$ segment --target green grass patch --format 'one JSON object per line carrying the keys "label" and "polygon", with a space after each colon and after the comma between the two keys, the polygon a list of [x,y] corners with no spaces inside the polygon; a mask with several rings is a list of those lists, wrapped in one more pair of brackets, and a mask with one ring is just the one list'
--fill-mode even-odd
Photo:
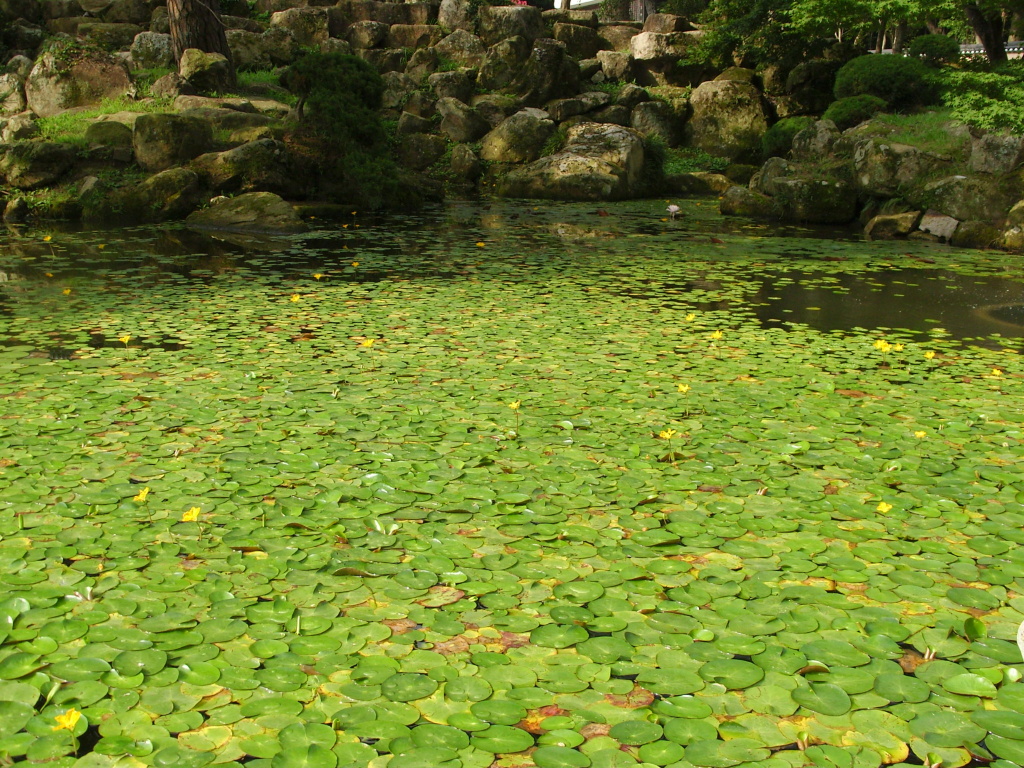
{"label": "green grass patch", "polygon": [[683,148],[665,149],[664,173],[668,175],[699,172],[723,172],[731,162],[727,159],[712,155],[701,149],[700,148]]}
{"label": "green grass patch", "polygon": [[879,114],[872,121],[872,131],[878,131],[879,135],[895,143],[906,144],[928,152],[960,159],[970,151],[970,141],[963,131],[950,130],[959,121],[951,109],[931,109],[912,114]]}
{"label": "green grass patch", "polygon": [[156,99],[141,101],[135,101],[122,97],[115,99],[106,99],[94,108],[76,112],[65,112],[52,116],[39,119],[40,136],[43,140],[83,144],[85,132],[88,126],[95,118],[120,112],[164,112],[172,110],[172,99]]}

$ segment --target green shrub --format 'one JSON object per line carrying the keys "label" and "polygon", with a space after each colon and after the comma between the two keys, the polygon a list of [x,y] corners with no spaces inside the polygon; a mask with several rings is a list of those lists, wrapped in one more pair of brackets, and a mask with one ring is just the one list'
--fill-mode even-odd
{"label": "green shrub", "polygon": [[701,149],[694,147],[688,148],[664,149],[664,171],[666,175],[700,172],[706,171],[719,173],[724,171],[731,164],[728,159],[712,155]]}
{"label": "green shrub", "polygon": [[789,152],[795,135],[815,122],[814,117],[786,117],[773,124],[762,137],[762,151],[765,158],[776,156],[783,157]]}
{"label": "green shrub", "polygon": [[945,35],[937,34],[921,35],[914,39],[909,46],[908,53],[911,57],[919,59],[929,66],[937,67],[957,61],[960,57],[960,47],[957,41]]}
{"label": "green shrub", "polygon": [[879,97],[866,94],[840,99],[832,103],[824,113],[822,118],[833,121],[840,130],[845,130],[860,124],[886,109],[887,103]]}
{"label": "green shrub", "polygon": [[898,109],[933,103],[936,97],[935,88],[927,67],[920,60],[896,55],[881,55],[876,54],[857,57],[846,64],[837,72],[834,94],[837,99],[867,94],[883,99],[890,108]]}
{"label": "green shrub", "polygon": [[1024,74],[1019,66],[1011,64],[993,72],[954,70],[944,71],[942,75],[943,87],[942,101],[951,111],[953,118],[968,125],[991,131],[1007,130],[1013,133],[1024,133]]}

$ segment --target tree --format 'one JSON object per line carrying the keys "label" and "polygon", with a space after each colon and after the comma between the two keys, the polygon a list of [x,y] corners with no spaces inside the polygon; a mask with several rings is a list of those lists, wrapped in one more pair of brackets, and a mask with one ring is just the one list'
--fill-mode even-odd
{"label": "tree", "polygon": [[186,49],[195,48],[207,53],[216,53],[224,55],[231,67],[233,79],[234,71],[231,54],[226,37],[225,27],[221,19],[218,0],[168,0],[167,5],[173,54],[177,64]]}

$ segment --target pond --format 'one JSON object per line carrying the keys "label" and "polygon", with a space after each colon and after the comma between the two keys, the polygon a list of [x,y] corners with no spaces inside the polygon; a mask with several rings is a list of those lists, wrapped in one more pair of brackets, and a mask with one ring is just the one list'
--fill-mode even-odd
{"label": "pond", "polygon": [[0,253],[0,639],[0,749],[13,759],[61,765],[222,765],[429,768],[618,766],[878,768],[881,764],[1024,765],[1024,662],[1014,638],[1024,616],[1024,486],[1020,473],[1024,268],[1013,256],[911,242],[865,243],[838,232],[772,228],[719,217],[712,205],[689,201],[672,221],[659,200],[607,206],[467,202],[388,218],[354,211],[293,239],[213,239],[178,228],[9,234]]}

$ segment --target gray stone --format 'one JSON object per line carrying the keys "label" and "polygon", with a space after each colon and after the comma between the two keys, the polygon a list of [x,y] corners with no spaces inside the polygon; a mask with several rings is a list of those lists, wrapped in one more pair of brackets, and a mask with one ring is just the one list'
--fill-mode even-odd
{"label": "gray stone", "polygon": [[36,61],[25,83],[25,93],[28,106],[39,117],[48,117],[71,108],[96,104],[105,99],[122,97],[134,91],[126,65],[116,58],[96,53],[83,53],[71,62],[50,51],[41,55]]}
{"label": "gray stone", "polygon": [[353,49],[369,49],[378,47],[386,40],[390,27],[386,24],[375,21],[359,21],[349,27],[347,39]]}
{"label": "gray stone", "polygon": [[482,139],[481,158],[488,161],[507,163],[525,163],[534,161],[539,157],[542,149],[555,130],[555,124],[544,111],[536,109],[525,109],[504,120],[499,126],[491,131]]}
{"label": "gray stone", "polygon": [[155,97],[175,98],[181,95],[191,95],[196,93],[196,89],[176,72],[172,72],[156,80],[150,89],[151,95]]}
{"label": "gray stone", "polygon": [[544,35],[544,25],[540,10],[530,6],[496,6],[482,5],[478,17],[479,32],[485,44],[489,46],[509,37],[520,36],[532,41]]}
{"label": "gray stone", "polygon": [[489,124],[470,107],[459,100],[452,98],[443,98],[438,100],[436,107],[438,112],[442,117],[439,131],[453,141],[463,143],[473,142],[483,137],[490,129]]}
{"label": "gray stone", "polygon": [[437,72],[429,76],[427,80],[428,85],[438,99],[453,98],[463,102],[468,102],[473,94],[475,82],[475,70],[457,70],[455,71]]}
{"label": "gray stone", "polygon": [[800,131],[794,136],[790,155],[796,161],[818,162],[828,157],[835,143],[841,135],[835,123],[830,120],[820,120]]}
{"label": "gray stone", "polygon": [[971,153],[969,163],[969,169],[974,172],[990,174],[1005,174],[1015,169],[1024,159],[1024,136],[1003,135],[992,133],[985,133],[972,139]]}
{"label": "gray stone", "polygon": [[209,185],[215,191],[222,194],[261,191],[274,193],[291,198],[305,197],[309,186],[304,174],[300,173],[283,143],[272,139],[262,139],[249,142],[223,152],[205,154],[194,159],[191,166]]}
{"label": "gray stone", "polygon": [[624,51],[629,52],[632,38],[639,34],[639,30],[633,27],[622,25],[602,25],[599,30],[598,34],[603,43],[605,48],[615,51]]}
{"label": "gray stone", "polygon": [[461,143],[453,148],[451,158],[451,170],[454,176],[467,181],[474,181],[482,174],[482,164],[470,147]]}
{"label": "gray stone", "polygon": [[8,224],[20,224],[26,222],[31,213],[31,208],[27,200],[21,196],[7,201],[3,211],[3,221]]}
{"label": "gray stone", "polygon": [[23,79],[15,73],[0,74],[0,116],[8,116],[22,113],[26,108]]}
{"label": "gray stone", "polygon": [[114,193],[109,207],[86,206],[86,218],[93,219],[116,217],[129,219],[134,222],[159,222],[181,219],[196,210],[202,202],[204,192],[199,176],[191,170],[179,167],[166,170],[154,175],[135,186]]}
{"label": "gray stone", "polygon": [[851,222],[857,216],[857,195],[855,189],[845,181],[809,180],[789,177],[776,179],[773,186],[773,201],[780,211],[783,219],[799,223],[844,224]]}
{"label": "gray stone", "polygon": [[774,186],[777,179],[785,178],[791,175],[792,169],[789,163],[781,157],[770,157],[752,177],[749,183],[749,188],[763,195],[773,196],[774,192]]}
{"label": "gray stone", "polygon": [[680,32],[667,33],[643,32],[630,39],[630,52],[635,60],[648,62],[669,60],[674,61],[685,57],[696,42],[696,37]]}
{"label": "gray stone", "polygon": [[475,35],[462,29],[457,29],[436,43],[434,49],[439,57],[465,67],[478,67],[482,64],[486,51],[483,41]]}
{"label": "gray stone", "polygon": [[563,10],[559,7],[542,11],[542,18],[546,25],[552,26],[557,23],[566,23],[580,25],[596,30],[600,25],[597,13],[591,10]]}
{"label": "gray stone", "polygon": [[151,18],[151,4],[145,0],[113,0],[102,15],[104,22],[119,23],[127,23],[137,25],[147,24]]}
{"label": "gray stone", "polygon": [[208,150],[212,143],[212,125],[203,119],[172,114],[152,113],[142,115],[136,120],[133,133],[133,146],[137,163],[147,171],[158,171],[184,163]]}
{"label": "gray stone", "polygon": [[603,50],[597,52],[596,56],[601,65],[602,71],[606,79],[614,81],[628,81],[634,77],[632,56],[627,52],[609,51]]}
{"label": "gray stone", "polygon": [[8,186],[24,190],[36,189],[54,184],[69,170],[74,162],[76,153],[73,147],[65,143],[32,141],[30,142],[17,142],[3,147],[0,159],[0,177],[4,178]]}
{"label": "gray stone", "polygon": [[933,210],[928,210],[923,215],[918,225],[919,230],[934,236],[944,242],[949,242],[960,223],[957,219],[951,217]]}
{"label": "gray stone", "polygon": [[265,127],[277,124],[275,119],[267,115],[251,112],[244,112],[234,109],[226,109],[207,107],[199,107],[180,111],[179,116],[200,120],[209,124],[214,130],[231,132]]}
{"label": "gray stone", "polygon": [[279,27],[270,27],[262,33],[260,44],[262,52],[274,67],[285,66],[292,63],[300,54],[301,50],[299,45],[291,33],[286,29]]}
{"label": "gray stone", "polygon": [[405,69],[405,74],[418,81],[422,80],[432,73],[436,72],[440,64],[439,56],[434,48],[425,48],[414,51]]}
{"label": "gray stone", "polygon": [[32,112],[25,112],[0,121],[0,143],[8,143],[32,139],[41,132]]}
{"label": "gray stone", "polygon": [[77,35],[96,46],[109,51],[117,51],[129,48],[136,35],[143,31],[142,27],[134,24],[108,23],[102,22],[91,22],[78,24]]}
{"label": "gray stone", "polygon": [[497,90],[502,89],[511,84],[519,74],[519,70],[525,60],[529,57],[531,50],[530,43],[523,37],[512,37],[498,43],[488,49],[477,78],[477,83],[480,88],[488,90]]}
{"label": "gray stone", "polygon": [[436,112],[435,105],[437,101],[433,97],[421,91],[414,91],[408,95],[403,106],[405,111],[422,118],[431,118]]}
{"label": "gray stone", "polygon": [[385,88],[382,98],[382,109],[400,111],[406,108],[411,97],[418,93],[418,82],[406,73],[390,72],[383,75]]}
{"label": "gray stone", "polygon": [[720,204],[720,212],[724,215],[729,215],[756,218],[778,218],[778,213],[774,201],[769,197],[747,188],[737,185],[729,188],[722,197]]}
{"label": "gray stone", "polygon": [[651,98],[647,90],[639,86],[632,84],[626,84],[620,90],[615,99],[615,103],[631,109],[643,102],[649,101]]}
{"label": "gray stone", "polygon": [[221,93],[230,90],[234,83],[234,78],[231,63],[221,54],[204,52],[197,49],[191,48],[184,51],[179,62],[178,72],[181,77],[187,81],[200,93]]}
{"label": "gray stone", "polygon": [[318,49],[330,38],[327,8],[308,7],[306,8],[291,8],[274,13],[271,17],[270,22],[271,28],[277,28],[287,31],[300,47]]}
{"label": "gray stone", "polygon": [[435,45],[442,37],[441,28],[435,25],[423,25],[395,24],[388,29],[387,46],[391,48],[420,49]]}
{"label": "gray stone", "polygon": [[646,138],[658,138],[669,147],[677,147],[682,131],[682,123],[669,105],[661,101],[649,101],[640,103],[631,111],[630,126]]}
{"label": "gray stone", "polygon": [[477,112],[492,128],[496,127],[508,117],[520,110],[520,105],[518,100],[503,94],[480,94],[473,97],[470,104]]}
{"label": "gray stone", "polygon": [[7,73],[17,75],[24,81],[28,76],[31,71],[34,62],[26,56],[22,55],[15,55],[9,59],[6,65]]}
{"label": "gray stone", "polygon": [[397,134],[402,135],[416,133],[427,133],[431,131],[434,123],[430,120],[411,113],[403,111],[398,122],[397,129]]}
{"label": "gray stone", "polygon": [[562,122],[570,118],[590,112],[608,105],[610,101],[610,96],[603,92],[597,91],[585,93],[575,97],[555,100],[545,105],[545,109],[555,122]]}
{"label": "gray stone", "polygon": [[595,30],[590,27],[571,23],[555,23],[553,31],[553,38],[564,43],[570,56],[579,59],[593,58],[602,47],[601,42]]}
{"label": "gray stone", "polygon": [[602,83],[607,79],[602,72],[602,65],[600,60],[596,58],[583,59],[579,61],[580,80]]}
{"label": "gray stone", "polygon": [[643,193],[643,175],[644,151],[642,138],[630,129],[608,124],[585,123],[569,128],[565,146],[559,152],[512,171],[502,180],[500,190],[504,196],[574,200],[613,200],[634,197]]}
{"label": "gray stone", "polygon": [[631,110],[625,106],[616,104],[604,108],[593,113],[593,118],[595,122],[604,123],[609,123],[628,127],[630,124]]}
{"label": "gray stone", "polygon": [[871,240],[906,238],[917,226],[921,216],[921,211],[913,211],[896,214],[882,214],[872,217],[865,227],[864,232],[866,239]]}
{"label": "gray stone", "polygon": [[709,153],[735,161],[742,162],[759,159],[761,152],[761,138],[768,128],[767,112],[759,91],[749,84],[732,81],[709,81],[703,83],[694,90],[690,99],[692,114],[685,128],[686,140],[690,146],[695,146]]}
{"label": "gray stone", "polygon": [[862,139],[854,144],[853,155],[854,182],[858,190],[876,197],[897,196],[899,192],[946,165],[948,161],[909,145],[882,142],[874,139]]}
{"label": "gray stone", "polygon": [[974,220],[961,222],[950,241],[953,246],[961,248],[990,248],[1003,238],[1002,232],[994,226],[991,221]]}
{"label": "gray stone", "polygon": [[132,63],[135,67],[143,69],[173,67],[174,59],[171,44],[171,38],[169,34],[160,34],[152,32],[141,32],[135,36],[131,45],[130,52]]}
{"label": "gray stone", "polygon": [[406,52],[402,49],[364,49],[353,52],[365,61],[373,66],[382,74],[390,72],[402,72],[406,63]]}
{"label": "gray stone", "polygon": [[473,32],[475,28],[475,15],[473,11],[473,6],[470,0],[441,0],[437,23],[444,28],[452,30],[461,29]]}
{"label": "gray stone", "polygon": [[87,142],[92,145],[115,147],[131,147],[133,142],[133,129],[127,125],[113,120],[104,120],[91,123],[87,126],[84,137]]}
{"label": "gray stone", "polygon": [[278,195],[267,192],[254,192],[244,194],[231,198],[219,198],[206,209],[194,212],[186,220],[189,225],[197,229],[238,231],[262,233],[289,233],[306,231],[307,227],[301,220],[293,207]]}
{"label": "gray stone", "polygon": [[428,134],[410,134],[403,137],[398,148],[398,161],[402,166],[415,171],[421,171],[425,170],[435,163],[443,156],[447,149],[447,145],[443,138]]}
{"label": "gray stone", "polygon": [[709,172],[693,172],[665,176],[666,187],[673,193],[687,195],[723,195],[735,185],[729,178],[721,174]]}
{"label": "gray stone", "polygon": [[524,106],[541,106],[554,99],[570,97],[579,92],[579,67],[567,54],[564,44],[551,39],[541,39],[536,41],[530,54],[510,88],[521,97]]}
{"label": "gray stone", "polygon": [[921,198],[933,209],[943,214],[962,221],[1004,221],[1007,211],[1013,201],[1004,189],[992,183],[990,178],[956,175],[925,185]]}
{"label": "gray stone", "polygon": [[642,31],[664,34],[689,31],[694,28],[683,17],[671,14],[663,13],[656,13],[650,15],[645,19]]}

